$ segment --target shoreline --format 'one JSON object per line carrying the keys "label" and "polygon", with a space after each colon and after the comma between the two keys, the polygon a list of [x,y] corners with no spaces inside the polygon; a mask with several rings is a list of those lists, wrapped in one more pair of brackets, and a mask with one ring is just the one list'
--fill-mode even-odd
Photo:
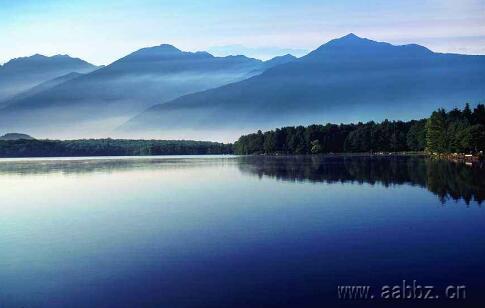
{"label": "shoreline", "polygon": [[485,160],[485,156],[482,154],[476,154],[454,153],[429,153],[428,155],[433,158],[450,160],[455,162],[476,163],[481,162]]}
{"label": "shoreline", "polygon": [[108,155],[97,154],[91,155],[62,155],[30,156],[0,156],[0,159],[5,161],[12,160],[29,160],[52,159],[112,159],[135,158],[172,157],[204,157],[217,156],[248,157],[252,156],[277,157],[357,157],[361,156],[372,157],[385,157],[408,156],[423,156],[436,159],[444,159],[459,162],[480,162],[485,160],[485,156],[481,154],[449,153],[432,153],[421,151],[411,151],[407,152],[352,152],[330,153],[308,154],[275,153],[249,154],[219,153],[184,154],[151,154],[116,155],[118,154]]}

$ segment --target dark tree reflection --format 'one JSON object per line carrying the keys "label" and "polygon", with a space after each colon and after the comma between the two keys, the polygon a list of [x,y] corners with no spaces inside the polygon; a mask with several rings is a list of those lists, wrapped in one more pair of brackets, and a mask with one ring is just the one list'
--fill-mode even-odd
{"label": "dark tree reflection", "polygon": [[449,200],[464,200],[468,205],[472,201],[476,201],[480,205],[485,198],[485,169],[483,165],[467,165],[463,163],[432,159],[418,156],[360,156],[356,155],[350,156],[339,156],[248,156],[239,158],[239,168],[244,173],[256,175],[260,177],[266,176],[280,180],[289,181],[304,181],[333,183],[340,182],[365,183],[373,185],[377,183],[385,186],[396,185],[416,185],[426,188],[431,192],[439,197],[442,202]]}

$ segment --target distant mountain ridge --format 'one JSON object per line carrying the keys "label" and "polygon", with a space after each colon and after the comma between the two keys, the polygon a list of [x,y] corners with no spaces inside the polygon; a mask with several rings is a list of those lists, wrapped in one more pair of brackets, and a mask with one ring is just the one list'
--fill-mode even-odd
{"label": "distant mountain ridge", "polygon": [[[485,56],[475,56],[436,53],[420,45],[412,44],[398,46],[359,37],[353,33],[343,37],[329,41],[305,56],[298,58],[287,55],[264,61],[243,56],[216,57],[206,52],[187,52],[167,44],[140,49],[102,68],[96,68],[91,72],[72,75],[68,72],[40,82],[18,93],[0,111],[0,129],[6,131],[22,131],[31,134],[57,138],[104,137],[113,134],[118,137],[150,137],[207,139],[207,132],[213,132],[214,140],[232,140],[220,136],[232,131],[234,137],[249,131],[292,125],[332,122],[353,122],[389,119],[408,119],[424,117],[437,108],[461,106],[466,102],[485,102]],[[35,62],[72,60],[66,56],[45,57],[34,56],[27,59],[14,60],[0,68],[0,94],[5,67],[17,67],[17,72],[21,71],[22,63]]]}
{"label": "distant mountain ridge", "polygon": [[78,77],[82,76],[85,74],[74,72],[69,73],[41,83],[27,90],[15,95],[9,99],[3,102],[4,106],[13,105],[23,100],[25,100],[32,96],[52,88],[56,86]]}
{"label": "distant mountain ridge", "polygon": [[266,61],[265,60],[265,65],[268,69],[269,68],[279,65],[288,63],[293,61],[297,59],[298,58],[290,54],[285,54],[287,55],[277,56],[275,57]]}
{"label": "distant mountain ridge", "polygon": [[[69,66],[73,65],[82,66],[93,66],[93,65],[79,58],[72,57],[68,55],[62,55],[60,54],[51,56],[47,56],[39,54],[35,54],[30,56],[14,58],[8,61],[2,65],[0,65],[1,70],[18,70],[21,68],[27,71],[35,71],[44,72],[45,67],[49,67],[53,65],[64,66]],[[37,66],[32,66],[34,64]]]}
{"label": "distant mountain ridge", "polygon": [[32,56],[16,58],[11,60],[0,66],[0,107],[1,102],[33,87],[41,83],[61,76],[72,72],[81,73],[88,73],[94,71],[97,67],[85,61],[78,58],[73,58],[67,55],[56,55],[50,57],[38,54]]}
{"label": "distant mountain ridge", "polygon": [[257,128],[263,129],[291,125],[331,122],[355,122],[371,120],[420,118],[425,116],[438,107],[462,106],[466,102],[479,102],[485,100],[485,56],[475,56],[435,53],[424,47],[414,44],[397,46],[358,37],[353,33],[341,38],[329,41],[307,55],[290,62],[275,66],[254,77],[214,89],[184,96],[169,102],[152,107],[125,124],[121,129],[126,132],[163,133],[188,129],[195,131],[204,129],[217,130],[237,129],[241,131]]}
{"label": "distant mountain ridge", "polygon": [[163,44],[158,46],[143,48],[89,74],[83,75],[32,95],[17,100],[0,111],[0,125],[19,130],[43,130],[48,133],[58,131],[60,127],[70,127],[74,125],[85,128],[89,126],[95,131],[101,131],[98,123],[103,122],[102,130],[112,129],[138,113],[155,104],[176,98],[180,96],[216,87],[245,79],[258,74],[272,66],[271,62],[267,62],[243,56],[216,57],[206,52],[184,52],[171,45]]}

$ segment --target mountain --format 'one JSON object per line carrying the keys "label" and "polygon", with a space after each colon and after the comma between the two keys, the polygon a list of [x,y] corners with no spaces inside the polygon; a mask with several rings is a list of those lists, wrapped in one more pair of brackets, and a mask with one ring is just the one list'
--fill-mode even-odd
{"label": "mountain", "polygon": [[206,52],[184,52],[171,45],[163,45],[141,49],[89,74],[73,79],[41,92],[19,100],[0,110],[0,128],[16,129],[41,134],[45,136],[54,135],[62,128],[68,128],[67,132],[81,131],[81,135],[90,135],[91,133],[106,132],[118,126],[136,114],[155,104],[174,99],[180,96],[205,90],[245,79],[260,73],[270,66],[262,61],[242,56],[215,57]]}
{"label": "mountain", "polygon": [[13,96],[29,89],[41,83],[72,72],[87,73],[96,69],[97,67],[85,61],[65,55],[57,55],[50,57],[37,54],[32,56],[13,59],[0,66],[0,103]]}
{"label": "mountain", "polygon": [[398,46],[374,41],[351,34],[331,41],[305,56],[269,69],[257,76],[221,87],[181,97],[166,103],[153,106],[121,127],[121,131],[133,133],[138,132],[145,134],[168,134],[185,130],[195,132],[207,130],[232,131],[241,132],[289,125],[334,122],[353,122],[386,119],[407,119],[424,117],[439,107],[461,106],[466,102],[476,102],[485,99],[485,56],[478,56],[435,53],[424,47],[415,44]]}
{"label": "mountain", "polygon": [[285,54],[287,55],[279,56],[278,56],[264,62],[264,64],[266,68],[270,68],[275,66],[288,63],[293,61],[297,59],[298,58],[290,54]]}
{"label": "mountain", "polygon": [[26,134],[16,133],[8,133],[0,137],[0,140],[6,140],[4,141],[13,140],[34,140],[34,138]]}
{"label": "mountain", "polygon": [[9,99],[3,102],[3,105],[6,106],[15,104],[30,97],[47,90],[55,87],[70,80],[80,77],[85,74],[74,72],[69,73],[41,83],[27,90],[15,95]]}

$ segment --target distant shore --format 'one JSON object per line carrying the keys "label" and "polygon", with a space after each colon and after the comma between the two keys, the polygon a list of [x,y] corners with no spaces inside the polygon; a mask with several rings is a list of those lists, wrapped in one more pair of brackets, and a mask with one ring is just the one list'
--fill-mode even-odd
{"label": "distant shore", "polygon": [[244,156],[265,156],[272,157],[299,156],[312,156],[339,157],[346,156],[350,157],[363,156],[383,157],[400,156],[426,156],[434,158],[473,163],[485,160],[484,154],[448,153],[431,153],[423,151],[401,151],[391,152],[387,151],[375,152],[337,152],[306,154],[286,153],[282,152],[270,153],[235,153],[233,144],[228,144],[206,141],[176,140],[141,140],[119,139],[91,139],[69,140],[50,140],[21,139],[17,140],[0,140],[0,158],[44,158],[67,157],[105,157],[176,155],[223,155],[232,154]]}
{"label": "distant shore", "polygon": [[179,140],[140,140],[118,139],[91,139],[69,140],[47,140],[25,139],[20,139],[16,140],[0,140],[0,157],[5,158],[51,157],[80,157],[103,156],[139,156],[162,155],[200,155],[223,154],[233,154],[232,144],[227,144],[205,141]]}

